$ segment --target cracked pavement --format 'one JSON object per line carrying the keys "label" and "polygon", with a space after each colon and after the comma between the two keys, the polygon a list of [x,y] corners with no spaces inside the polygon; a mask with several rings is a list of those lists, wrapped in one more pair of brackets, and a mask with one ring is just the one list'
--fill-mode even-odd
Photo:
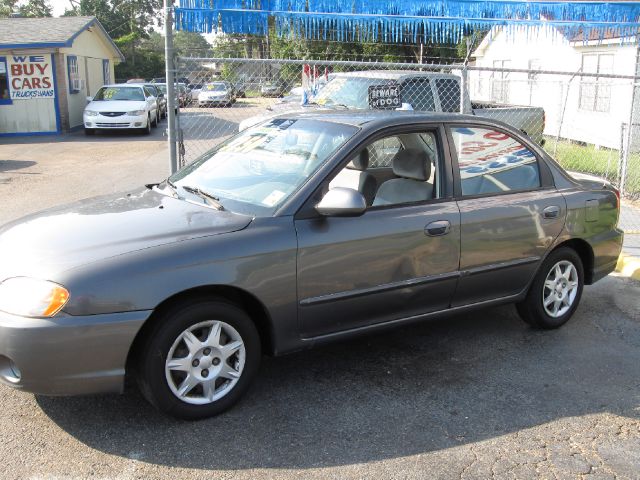
{"label": "cracked pavement", "polygon": [[[2,479],[189,479],[194,478],[427,479],[640,479],[640,283],[612,275],[586,290],[576,315],[565,327],[555,331],[535,331],[524,325],[510,305],[468,313],[279,358],[265,358],[256,382],[239,406],[218,417],[200,422],[179,422],[156,413],[132,387],[123,396],[115,395],[63,398],[35,396],[0,386],[0,455],[4,464]],[[0,185],[0,224],[49,205],[128,188],[162,178],[167,167],[160,138],[156,135],[149,140],[133,137],[96,138],[88,142],[77,136],[0,146],[0,177],[12,179]]]}

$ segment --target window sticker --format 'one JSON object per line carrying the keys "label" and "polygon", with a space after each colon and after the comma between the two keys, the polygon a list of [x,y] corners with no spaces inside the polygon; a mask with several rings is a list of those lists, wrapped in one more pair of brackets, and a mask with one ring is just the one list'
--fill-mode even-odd
{"label": "window sticker", "polygon": [[271,207],[275,205],[286,195],[285,192],[283,192],[279,190],[275,190],[265,198],[262,202],[265,206]]}

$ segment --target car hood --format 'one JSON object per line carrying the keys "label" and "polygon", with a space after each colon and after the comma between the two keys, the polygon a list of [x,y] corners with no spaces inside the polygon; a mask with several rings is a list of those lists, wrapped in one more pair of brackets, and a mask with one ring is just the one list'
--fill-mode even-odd
{"label": "car hood", "polygon": [[243,229],[252,221],[251,217],[218,210],[170,197],[153,190],[145,188],[130,193],[99,197],[48,210],[19,219],[0,228],[0,281],[15,276],[27,276],[52,279],[56,273],[100,260],[143,249],[200,237],[227,233]]}
{"label": "car hood", "polygon": [[125,112],[137,110],[145,110],[147,104],[143,101],[130,101],[117,100],[113,101],[92,101],[87,105],[86,110],[90,110],[98,112]]}

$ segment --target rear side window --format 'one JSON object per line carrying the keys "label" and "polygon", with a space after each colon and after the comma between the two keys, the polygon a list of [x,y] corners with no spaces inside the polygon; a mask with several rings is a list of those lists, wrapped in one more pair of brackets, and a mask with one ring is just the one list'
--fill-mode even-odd
{"label": "rear side window", "polygon": [[467,196],[503,193],[513,191],[531,190],[540,187],[540,177],[538,164],[534,153],[510,136],[502,132],[484,128],[454,127],[451,131],[458,160],[458,166],[460,174],[462,195]]}
{"label": "rear side window", "polygon": [[435,111],[435,103],[429,79],[425,78],[426,79],[420,79],[408,80],[402,84],[402,90],[401,94],[402,102],[411,104],[413,109],[419,111]]}
{"label": "rear side window", "polygon": [[454,79],[436,79],[435,81],[436,87],[441,104],[442,112],[454,113],[460,111],[460,84],[458,80]]}

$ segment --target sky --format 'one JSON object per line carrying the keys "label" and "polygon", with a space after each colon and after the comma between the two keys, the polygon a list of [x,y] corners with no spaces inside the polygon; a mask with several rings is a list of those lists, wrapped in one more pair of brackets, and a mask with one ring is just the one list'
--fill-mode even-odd
{"label": "sky", "polygon": [[52,8],[52,12],[54,17],[57,17],[63,14],[65,10],[70,8],[71,6],[69,0],[50,0],[49,2]]}

